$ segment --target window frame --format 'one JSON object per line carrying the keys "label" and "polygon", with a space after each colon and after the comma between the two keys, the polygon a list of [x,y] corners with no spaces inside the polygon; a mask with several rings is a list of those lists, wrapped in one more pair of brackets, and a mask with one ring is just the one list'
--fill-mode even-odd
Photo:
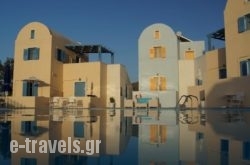
{"label": "window frame", "polygon": [[23,91],[22,96],[38,96],[38,89],[39,85],[37,81],[23,81]]}
{"label": "window frame", "polygon": [[167,78],[164,76],[151,76],[149,82],[150,80],[149,84],[150,82],[149,87],[150,91],[166,91],[167,89]]}
{"label": "window frame", "polygon": [[184,56],[185,60],[194,60],[195,58],[195,51],[190,49],[188,50],[186,50],[185,53],[185,58]]}
{"label": "window frame", "polygon": [[32,48],[28,48],[24,49],[23,54],[23,59],[24,61],[35,60],[39,60],[40,52],[40,48],[36,47],[30,47]]}
{"label": "window frame", "polygon": [[159,30],[155,30],[154,33],[154,39],[160,39],[160,31]]}
{"label": "window frame", "polygon": [[37,122],[35,121],[21,121],[21,131],[20,129],[21,134],[28,135],[34,135],[38,133],[38,131]]}
{"label": "window frame", "polygon": [[238,28],[238,33],[242,33],[246,31],[250,30],[250,13],[247,14],[238,18],[237,22]]}
{"label": "window frame", "polygon": [[149,49],[149,58],[152,59],[165,59],[166,57],[166,47],[164,46],[160,46],[156,45],[158,46],[154,46]]}
{"label": "window frame", "polygon": [[35,39],[35,30],[33,28],[30,32],[30,39]]}
{"label": "window frame", "polygon": [[249,76],[250,74],[250,59],[248,59],[240,61],[240,76]]}
{"label": "window frame", "polygon": [[227,68],[226,67],[222,67],[220,68],[219,69],[219,79],[226,79],[227,77]]}
{"label": "window frame", "polygon": [[57,61],[64,63],[66,63],[68,60],[69,62],[68,57],[64,50],[57,48],[56,51],[55,57]]}

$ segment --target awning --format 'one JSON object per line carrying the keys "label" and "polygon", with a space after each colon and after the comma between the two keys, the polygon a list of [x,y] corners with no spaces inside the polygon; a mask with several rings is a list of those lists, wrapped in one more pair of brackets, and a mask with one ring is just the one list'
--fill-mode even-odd
{"label": "awning", "polygon": [[86,54],[97,53],[99,54],[99,59],[101,62],[101,54],[106,53],[110,54],[111,56],[111,63],[114,63],[114,53],[110,50],[101,45],[84,45],[77,43],[73,43],[71,44],[65,45],[66,48],[70,50],[79,55],[85,56]]}
{"label": "awning", "polygon": [[106,48],[101,45],[89,45],[73,44],[67,44],[69,45],[64,46],[68,49],[78,54],[83,55],[87,53],[105,53],[114,54],[113,52]]}
{"label": "awning", "polygon": [[214,39],[223,40],[224,42],[225,38],[225,29],[223,28],[221,29],[220,29],[214,32],[209,34],[210,37]]}
{"label": "awning", "polygon": [[21,81],[35,82],[39,84],[39,86],[45,86],[49,85],[45,82],[39,79],[34,76],[33,76],[26,78]]}
{"label": "awning", "polygon": [[217,39],[218,40],[225,41],[225,29],[223,28],[220,29],[214,32],[207,35],[208,41],[208,50],[212,50],[212,39]]}

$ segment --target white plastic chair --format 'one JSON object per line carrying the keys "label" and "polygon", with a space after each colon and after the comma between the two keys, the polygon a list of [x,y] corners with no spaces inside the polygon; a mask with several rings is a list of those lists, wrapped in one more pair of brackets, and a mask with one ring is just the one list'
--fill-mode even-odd
{"label": "white plastic chair", "polygon": [[59,101],[60,103],[60,97],[53,97],[52,96],[51,105],[53,108],[56,107],[60,107]]}
{"label": "white plastic chair", "polygon": [[69,107],[73,107],[76,106],[76,99],[73,95],[72,97],[69,97],[68,101],[68,105]]}
{"label": "white plastic chair", "polygon": [[236,95],[232,97],[230,101],[233,105],[238,106],[242,106],[244,99],[245,95],[244,92],[239,92],[235,94]]}

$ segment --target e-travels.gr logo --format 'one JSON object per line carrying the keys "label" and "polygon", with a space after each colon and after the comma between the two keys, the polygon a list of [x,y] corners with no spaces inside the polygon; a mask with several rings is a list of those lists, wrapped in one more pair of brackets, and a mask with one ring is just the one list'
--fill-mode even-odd
{"label": "e-travels.gr logo", "polygon": [[101,144],[101,140],[86,140],[85,149],[81,149],[80,146],[80,140],[74,140],[72,141],[71,137],[68,137],[67,141],[63,140],[39,140],[41,141],[35,140],[31,140],[28,138],[25,139],[25,144],[23,145],[19,145],[17,140],[11,140],[10,145],[10,149],[11,153],[17,153],[19,149],[25,149],[26,151],[26,153],[34,153],[36,152],[36,148],[38,145],[38,152],[41,153],[56,153],[57,150],[60,153],[85,153],[88,155],[93,155],[94,153],[98,154],[99,152],[99,145]]}

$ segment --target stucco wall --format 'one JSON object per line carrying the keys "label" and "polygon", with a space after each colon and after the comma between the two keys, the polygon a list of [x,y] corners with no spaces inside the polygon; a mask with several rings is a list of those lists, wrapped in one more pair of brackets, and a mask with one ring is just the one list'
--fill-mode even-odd
{"label": "stucco wall", "polygon": [[224,11],[225,36],[226,40],[227,63],[228,69],[228,77],[235,77],[240,76],[240,61],[245,59],[249,59],[250,57],[250,53],[249,55],[250,49],[249,45],[250,41],[250,30],[240,33],[238,33],[238,18],[250,13],[250,7],[249,3],[244,0],[237,0],[239,1],[232,0],[228,0],[227,3],[226,7]]}

